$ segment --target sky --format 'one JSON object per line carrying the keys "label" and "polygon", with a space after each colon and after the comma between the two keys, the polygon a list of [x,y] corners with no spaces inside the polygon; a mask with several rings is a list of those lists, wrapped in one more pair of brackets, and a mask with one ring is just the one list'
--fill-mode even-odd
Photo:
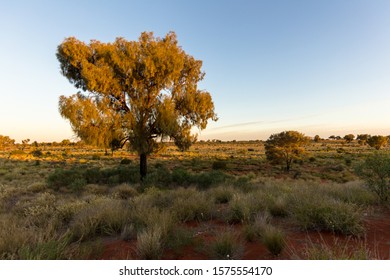
{"label": "sky", "polygon": [[372,0],[294,0],[241,0],[187,1],[183,0],[105,1],[14,1],[0,1],[0,135],[7,135],[19,142],[27,138],[41,143],[75,138],[68,121],[60,116],[58,109],[59,95],[72,95],[78,91],[60,72],[59,62],[55,56],[57,47],[66,38],[72,36],[87,43],[93,39],[105,42],[112,42],[119,36],[131,41],[138,39],[142,31],[152,31],[157,37],[163,37],[170,31],[174,31],[183,50],[203,62],[202,70],[207,74],[198,87],[211,93],[219,120],[215,122],[210,121],[206,129],[200,132],[198,139],[245,140],[265,140],[272,134],[288,130],[296,130],[310,136],[319,135],[325,139],[332,135],[359,134],[364,133],[390,135],[390,1]]}

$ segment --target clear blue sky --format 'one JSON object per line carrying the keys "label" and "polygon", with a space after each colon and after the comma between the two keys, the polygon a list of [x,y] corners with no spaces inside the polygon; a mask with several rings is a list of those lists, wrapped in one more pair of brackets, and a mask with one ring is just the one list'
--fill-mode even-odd
{"label": "clear blue sky", "polygon": [[390,1],[366,0],[346,0],[290,1],[286,0],[186,1],[157,0],[153,1],[15,1],[0,2],[0,134],[9,136],[19,141],[26,138],[39,141],[60,141],[67,138],[72,140],[73,134],[67,121],[60,117],[57,106],[59,95],[70,95],[78,91],[60,74],[59,65],[55,55],[57,46],[67,37],[72,36],[87,42],[91,39],[109,42],[121,36],[129,40],[137,40],[142,31],[152,31],[160,38],[170,31],[176,31],[179,43],[186,52],[203,61],[203,68],[207,76],[199,86],[212,94],[219,120],[215,123],[211,122],[206,130],[201,132],[200,139],[267,139],[270,134],[288,130],[298,130],[310,136],[318,134],[322,137],[351,133],[390,134]]}

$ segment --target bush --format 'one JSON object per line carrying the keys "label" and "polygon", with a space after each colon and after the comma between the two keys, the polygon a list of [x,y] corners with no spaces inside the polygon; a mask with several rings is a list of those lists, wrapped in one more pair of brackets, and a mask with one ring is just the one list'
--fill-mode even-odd
{"label": "bush", "polygon": [[[83,174],[78,170],[74,169],[70,170],[56,169],[53,173],[49,175],[47,179],[47,183],[49,187],[55,190],[57,190],[62,187],[67,187],[71,185],[71,184],[76,181],[80,179],[79,184],[86,182],[84,181]],[[74,187],[77,187],[77,181]]]}
{"label": "bush", "polygon": [[227,165],[225,161],[219,160],[218,161],[214,161],[212,164],[212,169],[215,170],[225,170],[227,169]]}
{"label": "bush", "polygon": [[367,157],[365,161],[360,165],[355,168],[356,172],[366,183],[369,189],[377,195],[381,202],[388,202],[390,195],[390,156],[383,154],[377,153],[373,155],[368,157]]}
{"label": "bush", "polygon": [[42,157],[43,156],[43,152],[41,150],[37,149],[38,150],[34,150],[33,152],[30,153],[35,157]]}
{"label": "bush", "polygon": [[121,160],[120,163],[120,164],[124,165],[128,165],[132,163],[132,161],[130,159],[126,158],[125,158]]}

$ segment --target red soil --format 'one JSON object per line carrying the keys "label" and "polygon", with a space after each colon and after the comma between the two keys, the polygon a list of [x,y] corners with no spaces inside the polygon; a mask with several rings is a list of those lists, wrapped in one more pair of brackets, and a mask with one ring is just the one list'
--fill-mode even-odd
{"label": "red soil", "polygon": [[[367,215],[364,220],[366,231],[364,236],[358,238],[336,234],[328,232],[303,232],[292,224],[288,224],[284,219],[274,221],[278,227],[283,229],[287,237],[287,246],[280,256],[273,256],[261,242],[244,242],[244,253],[242,259],[250,260],[295,259],[305,259],[307,249],[316,246],[322,250],[330,250],[338,252],[335,257],[348,255],[360,248],[368,253],[370,258],[379,259],[390,259],[390,211],[381,209]],[[134,240],[128,242],[117,239],[110,239],[105,241],[104,250],[99,259],[136,259],[136,241]],[[195,230],[194,239],[202,242],[197,243],[205,245],[213,241],[215,233],[227,227],[231,227],[238,232],[240,232],[241,225],[230,225],[217,221],[211,221],[199,223],[195,222],[187,223],[186,226]],[[171,250],[166,250],[162,259],[194,260],[209,259],[208,253],[197,245],[182,247],[179,252]]]}

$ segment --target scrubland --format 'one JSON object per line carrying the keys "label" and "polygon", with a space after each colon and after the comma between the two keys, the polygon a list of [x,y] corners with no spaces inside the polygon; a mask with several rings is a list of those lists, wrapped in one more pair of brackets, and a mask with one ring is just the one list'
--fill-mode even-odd
{"label": "scrubland", "polygon": [[[389,205],[380,200],[356,174],[355,167],[373,152],[372,148],[353,142],[323,140],[309,145],[303,158],[294,162],[288,173],[279,165],[272,165],[266,161],[263,142],[205,142],[194,144],[188,152],[180,152],[172,145],[149,158],[147,178],[140,180],[137,154],[123,150],[116,151],[111,157],[102,150],[79,146],[27,147],[24,151],[10,150],[0,152],[0,259],[388,259],[390,250],[389,242],[390,216]],[[390,153],[386,147],[381,153]]]}

